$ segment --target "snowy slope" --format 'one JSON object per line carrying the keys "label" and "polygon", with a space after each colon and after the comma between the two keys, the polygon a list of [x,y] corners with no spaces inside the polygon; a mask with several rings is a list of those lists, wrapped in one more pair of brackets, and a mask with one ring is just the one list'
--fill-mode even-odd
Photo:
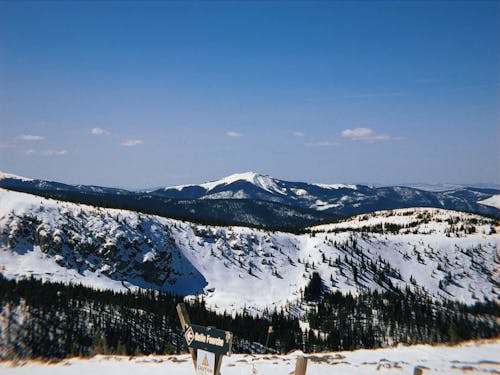
{"label": "snowy slope", "polygon": [[[347,375],[356,374],[365,375],[379,373],[413,374],[414,367],[424,367],[424,374],[498,374],[500,370],[498,355],[500,351],[500,342],[496,340],[464,343],[458,346],[437,346],[421,345],[372,350],[363,350],[305,355],[308,360],[307,375]],[[106,373],[107,374],[136,375],[145,374],[150,375],[163,374],[190,375],[195,373],[190,355],[131,357],[99,355],[88,359],[76,358],[68,359],[52,365],[34,361],[23,362],[16,365],[10,362],[0,363],[0,373],[7,375],[81,375]],[[289,374],[294,371],[297,356],[304,355],[300,352],[294,352],[287,355],[233,355],[223,359],[221,373],[225,375],[254,375]]]}
{"label": "snowy slope", "polygon": [[495,195],[489,198],[478,202],[478,203],[489,206],[495,207],[500,209],[500,195]]}
{"label": "snowy slope", "polygon": [[122,210],[98,208],[41,198],[36,196],[0,189],[0,270],[6,277],[17,278],[29,276],[53,280],[79,282],[97,287],[117,289],[143,287],[177,292],[185,295],[203,293],[209,306],[220,311],[240,311],[245,308],[256,312],[266,308],[287,306],[297,300],[314,271],[320,274],[327,288],[355,293],[368,289],[387,289],[393,286],[423,288],[437,298],[447,298],[471,303],[484,298],[497,299],[499,294],[499,257],[500,239],[495,221],[477,215],[434,209],[405,209],[358,216],[344,222],[311,228],[310,233],[299,235],[240,227],[223,227],[200,225]]}
{"label": "snowy slope", "polygon": [[[209,182],[198,185],[199,186],[204,188],[207,192],[211,191],[220,186],[225,185],[229,185],[235,182],[240,181],[245,181],[250,183],[268,192],[282,194],[287,194],[283,191],[277,186],[276,180],[268,176],[261,175],[254,172],[247,172],[245,173],[239,173],[228,176],[219,180]],[[182,190],[186,187],[193,186],[197,185],[181,185],[179,186],[173,187],[178,190]],[[165,190],[169,190],[166,187]]]}
{"label": "snowy slope", "polygon": [[200,292],[206,283],[203,277],[183,255],[175,245],[175,241],[163,229],[168,221],[123,210],[104,209],[50,200],[23,193],[18,193],[0,189],[0,270],[5,276],[13,278],[32,275],[40,278],[66,282],[70,281],[81,282],[86,285],[103,287],[120,290],[129,287],[138,287],[162,289],[184,294]]}
{"label": "snowy slope", "polygon": [[125,195],[132,193],[124,189],[87,185],[70,185],[53,181],[35,179],[27,178],[12,174],[6,173],[0,171],[0,187],[21,191],[33,192],[40,191],[55,191],[76,192],[100,194],[108,194]]}
{"label": "snowy slope", "polygon": [[24,181],[34,181],[31,179],[27,178],[12,174],[0,171],[0,180],[7,179],[14,179]]}

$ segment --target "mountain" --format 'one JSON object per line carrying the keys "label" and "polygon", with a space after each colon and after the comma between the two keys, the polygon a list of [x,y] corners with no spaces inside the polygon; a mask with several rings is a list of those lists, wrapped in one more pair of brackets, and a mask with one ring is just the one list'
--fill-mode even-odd
{"label": "mountain", "polygon": [[29,194],[0,189],[0,271],[5,277],[17,279],[31,276],[52,281],[77,282],[105,289],[150,288],[188,295],[203,294],[207,305],[218,311],[250,311],[261,312],[266,308],[288,307],[298,300],[315,273],[319,275],[325,290],[357,293],[364,290],[387,290],[408,288],[422,291],[437,299],[448,299],[470,303],[485,299],[498,299],[500,288],[498,250],[500,243],[498,222],[478,215],[432,208],[410,208],[364,214],[336,223],[312,227],[301,235],[248,228],[202,225],[124,210],[95,207],[47,199]]}
{"label": "mountain", "polygon": [[18,176],[17,175],[4,173],[0,171],[0,187],[12,190],[16,190],[37,193],[35,192],[48,191],[73,192],[88,193],[124,195],[131,194],[131,192],[124,189],[111,188],[89,185],[70,185],[57,182],[44,180],[27,178]]}
{"label": "mountain", "polygon": [[315,223],[333,221],[343,217],[383,210],[416,207],[430,207],[478,213],[500,218],[500,208],[488,203],[500,196],[500,190],[491,189],[459,188],[446,191],[426,191],[408,187],[373,187],[358,185],[330,184],[332,185],[284,181],[252,172],[230,175],[220,180],[196,185],[185,185],[148,191],[134,192],[121,189],[81,185],[68,185],[55,182],[28,179],[0,173],[0,187],[64,201],[108,208],[124,209],[176,219],[206,224],[223,225],[240,225],[289,231],[293,231]]}
{"label": "mountain", "polygon": [[[421,190],[432,191],[438,192],[441,191],[446,191],[455,190],[463,188],[468,188],[489,189],[500,190],[500,184],[488,183],[459,184],[443,183],[439,184],[439,183],[435,184],[423,183],[406,183],[404,184],[400,184],[397,186],[402,186],[414,188]],[[380,186],[387,186],[385,185],[377,185]]]}
{"label": "mountain", "polygon": [[148,192],[135,192],[121,189],[82,185],[70,185],[49,181],[28,179],[13,175],[0,173],[0,187],[6,189],[38,195],[43,197],[81,204],[85,204],[99,207],[123,209],[193,222],[223,225],[240,225],[291,230],[332,218],[331,215],[311,209],[288,205],[277,202],[252,199],[219,199],[205,200],[189,198],[172,198]]}
{"label": "mountain", "polygon": [[414,207],[431,207],[465,211],[498,216],[500,212],[498,208],[485,205],[478,202],[500,194],[500,190],[471,188],[460,188],[444,191],[427,191],[409,187],[371,187],[360,185],[328,184],[316,184],[284,181],[252,172],[230,175],[220,180],[197,185],[185,185],[155,190],[150,192],[152,195],[176,199],[247,199],[268,201],[305,209],[311,209],[324,212],[334,216],[347,216],[380,210]]}

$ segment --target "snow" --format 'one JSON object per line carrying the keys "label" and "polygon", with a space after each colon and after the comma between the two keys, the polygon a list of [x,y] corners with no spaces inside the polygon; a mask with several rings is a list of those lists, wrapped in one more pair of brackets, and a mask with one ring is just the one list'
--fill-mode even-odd
{"label": "snow", "polygon": [[[221,179],[201,184],[197,184],[179,185],[172,188],[180,191],[187,187],[199,186],[203,188],[208,192],[222,186],[231,184],[238,181],[246,181],[271,193],[277,193],[281,195],[287,195],[287,192],[285,188],[280,188],[278,184],[279,180],[266,175],[262,175],[254,172],[247,172],[243,173],[236,173]],[[350,184],[326,184],[316,183],[310,185],[332,190],[345,189],[357,190],[357,186]],[[291,188],[292,192],[297,196],[306,196],[310,194],[306,190],[298,188]],[[217,196],[213,196],[210,198],[227,198],[227,195],[218,195]],[[165,188],[166,191],[171,188]]]}
{"label": "snow", "polygon": [[157,255],[155,251],[150,251],[145,254],[144,253],[143,260],[141,261],[145,262],[152,261],[156,258]]}
{"label": "snow", "polygon": [[[195,224],[122,210],[100,208],[46,199],[27,194],[0,189],[0,272],[9,278],[17,279],[31,275],[46,280],[81,283],[100,288],[123,290],[122,279],[127,287],[154,288],[186,294],[204,294],[207,306],[217,311],[240,312],[244,309],[256,315],[266,309],[288,309],[300,299],[300,290],[306,286],[313,272],[318,272],[329,289],[355,293],[364,289],[382,289],[369,271],[360,277],[361,286],[354,282],[352,264],[360,270],[362,258],[353,251],[354,242],[367,261],[377,262],[382,259],[399,272],[400,277],[391,277],[392,283],[401,287],[424,288],[437,299],[448,298],[471,304],[484,298],[495,299],[500,295],[498,264],[500,236],[492,233],[489,221],[481,216],[445,210],[422,208],[387,211],[356,216],[343,222],[311,228],[311,233],[299,235],[240,227],[221,227]],[[62,249],[56,251],[52,246],[42,252],[40,243],[19,233],[24,218],[36,218],[36,236],[53,240]],[[397,224],[404,226],[396,233],[369,233],[361,228],[377,225]],[[475,222],[474,233],[448,232],[451,227],[459,228],[471,221]],[[156,268],[157,281],[145,281],[141,269]],[[67,245],[70,240],[84,248],[89,244],[94,251],[89,256]],[[442,286],[449,274],[456,283]],[[117,262],[131,269],[123,271],[118,269]]]}
{"label": "snow", "polygon": [[328,184],[318,183],[314,183],[313,185],[326,189],[331,189],[335,190],[342,189],[346,189],[357,190],[357,186],[352,184]]}
{"label": "snow", "polygon": [[98,272],[85,271],[81,274],[74,270],[63,267],[56,263],[57,257],[52,258],[43,253],[38,246],[35,246],[32,251],[28,251],[24,254],[20,255],[14,253],[10,251],[0,251],[0,271],[6,278],[15,279],[29,278],[31,276],[41,280],[66,283],[79,283],[96,289],[105,290],[125,291],[128,289],[136,289],[129,283],[123,283],[113,280]]}
{"label": "snow", "polygon": [[[431,346],[427,345],[405,346],[400,345],[393,348],[310,354],[305,355],[299,351],[284,355],[234,355],[223,358],[221,375],[268,375],[293,373],[297,357],[304,356],[308,359],[306,375],[349,375],[353,374],[366,375],[378,373],[413,374],[415,367],[424,368],[424,374],[469,374],[500,373],[500,365],[498,354],[500,350],[500,340],[469,342],[456,346]],[[88,359],[76,358],[67,359],[57,363],[48,364],[36,361],[28,361],[15,364],[11,362],[0,363],[0,373],[7,375],[89,375],[105,373],[111,375],[154,375],[159,374],[194,375],[195,371],[189,355],[152,356],[132,357],[99,355]]]}
{"label": "snow", "polygon": [[319,199],[317,199],[314,204],[310,206],[310,208],[315,209],[319,211],[322,211],[341,206],[342,205],[338,203],[330,204]]}
{"label": "snow", "polygon": [[487,199],[480,201],[477,202],[477,203],[489,206],[495,207],[500,209],[500,195],[495,195]]}
{"label": "snow", "polygon": [[235,192],[229,191],[224,191],[216,193],[210,194],[204,196],[203,199],[246,199],[250,197],[245,193],[245,191],[241,189]]}
{"label": "snow", "polygon": [[265,176],[254,172],[246,172],[244,173],[236,173],[221,179],[197,185],[198,184],[182,185],[172,187],[180,191],[186,187],[199,186],[204,188],[208,192],[220,186],[227,185],[231,184],[238,181],[246,181],[271,193],[278,193],[286,196],[286,191],[282,189],[277,185],[276,180],[269,176]]}
{"label": "snow", "polygon": [[3,173],[5,172],[0,171],[0,180],[5,179],[16,179],[24,181],[33,181],[33,179],[27,178],[12,174],[8,173]]}
{"label": "snow", "polygon": [[421,190],[433,192],[443,192],[447,191],[460,189],[465,187],[468,185],[463,185],[447,183],[430,184],[428,183],[406,183],[404,184],[398,184],[401,186],[415,188]]}
{"label": "snow", "polygon": [[300,196],[306,196],[310,194],[304,189],[295,188],[291,188],[292,191],[295,195]]}
{"label": "snow", "polygon": [[[384,224],[408,225],[412,222],[421,219],[426,215],[429,219],[429,225],[423,225],[419,227],[423,233],[438,232],[444,232],[448,225],[447,222],[451,217],[455,217],[460,220],[468,218],[473,218],[480,221],[482,216],[478,215],[462,213],[449,210],[434,208],[420,208],[410,208],[376,212],[358,215],[338,223],[321,225],[309,228],[312,230],[320,232],[329,231],[337,229],[354,230],[366,227]],[[485,230],[488,228],[480,228]]]}

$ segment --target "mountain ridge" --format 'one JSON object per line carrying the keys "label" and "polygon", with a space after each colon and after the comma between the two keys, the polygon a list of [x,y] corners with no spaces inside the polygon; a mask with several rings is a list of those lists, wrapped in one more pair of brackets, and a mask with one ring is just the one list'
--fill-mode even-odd
{"label": "mountain ridge", "polygon": [[317,272],[328,289],[354,293],[364,290],[390,290],[394,288],[417,288],[439,299],[449,299],[470,303],[484,299],[498,299],[500,282],[498,272],[499,227],[497,221],[477,215],[437,209],[414,208],[366,214],[324,227],[312,227],[304,235],[240,227],[226,227],[197,224],[123,210],[94,207],[47,199],[28,194],[0,189],[0,272],[9,278],[35,277],[49,280],[80,282],[108,289],[149,288],[186,294],[203,295],[207,305],[218,311],[241,311],[245,308],[260,314],[266,308],[287,308],[299,299],[313,273]]}
{"label": "mountain ridge", "polygon": [[500,210],[495,207],[487,207],[479,202],[500,194],[500,190],[471,188],[460,188],[451,190],[435,192],[402,186],[382,187],[372,187],[361,185],[337,184],[327,184],[285,181],[252,172],[248,172],[240,174],[235,174],[222,179],[200,184],[181,185],[149,191],[154,195],[176,199],[188,198],[193,199],[253,199],[266,200],[304,208],[327,212],[337,216],[346,216],[384,209],[412,207],[434,207],[475,212],[485,214],[500,215]]}
{"label": "mountain ridge", "polygon": [[431,192],[402,186],[386,187],[372,187],[360,185],[324,184],[286,181],[252,172],[231,175],[222,179],[200,184],[182,185],[140,192],[134,192],[122,189],[82,185],[68,185],[56,182],[21,178],[13,175],[0,174],[0,187],[61,200],[103,207],[125,209],[177,219],[209,224],[232,225],[242,225],[293,231],[318,222],[335,220],[342,217],[382,210],[413,207],[432,207],[471,212],[500,217],[500,208],[491,202],[496,202],[495,197],[500,195],[500,190],[489,189],[463,188],[441,192]]}

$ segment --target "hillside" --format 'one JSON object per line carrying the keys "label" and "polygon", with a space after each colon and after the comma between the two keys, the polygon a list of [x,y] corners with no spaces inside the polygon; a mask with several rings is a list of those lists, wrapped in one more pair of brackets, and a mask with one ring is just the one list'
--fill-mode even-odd
{"label": "hillside", "polygon": [[494,220],[476,215],[435,209],[406,209],[363,215],[339,223],[311,228],[309,233],[298,235],[239,227],[220,227],[195,224],[122,210],[99,208],[41,198],[37,196],[0,189],[0,255],[1,273],[9,278],[35,277],[54,281],[77,282],[96,287],[123,290],[130,288],[150,288],[187,295],[203,293],[207,304],[217,311],[262,310],[266,308],[289,306],[299,299],[314,272],[320,275],[325,288],[335,291],[358,293],[364,290],[386,290],[408,287],[413,290],[424,290],[436,299],[448,299],[470,303],[485,299],[497,299],[499,294],[498,251],[500,240]]}

